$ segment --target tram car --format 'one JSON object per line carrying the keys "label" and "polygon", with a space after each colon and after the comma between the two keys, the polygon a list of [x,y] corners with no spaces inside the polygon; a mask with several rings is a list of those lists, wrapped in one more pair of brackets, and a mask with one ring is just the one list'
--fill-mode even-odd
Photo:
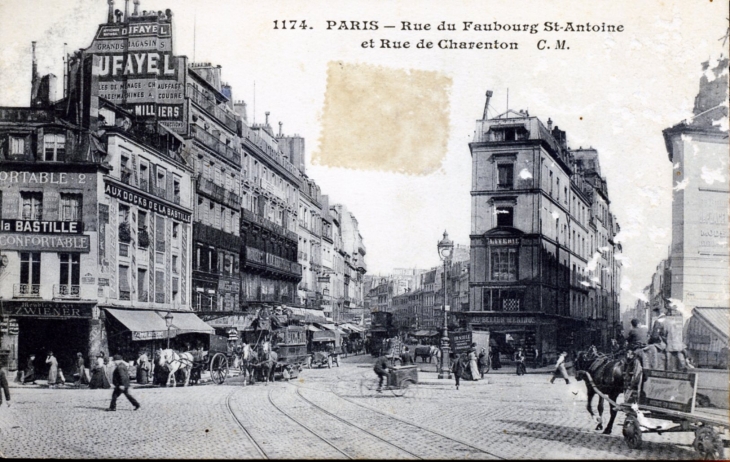
{"label": "tram car", "polygon": [[274,373],[276,378],[280,378],[285,376],[284,372],[286,369],[289,378],[293,378],[297,377],[299,373],[307,362],[309,355],[307,350],[306,327],[289,325],[276,329],[272,333],[272,343],[278,356],[276,368]]}
{"label": "tram car", "polygon": [[393,314],[388,312],[373,312],[371,316],[370,341],[371,349],[371,355],[375,357],[379,356],[382,352],[382,346],[385,340],[398,336],[398,329],[393,324]]}

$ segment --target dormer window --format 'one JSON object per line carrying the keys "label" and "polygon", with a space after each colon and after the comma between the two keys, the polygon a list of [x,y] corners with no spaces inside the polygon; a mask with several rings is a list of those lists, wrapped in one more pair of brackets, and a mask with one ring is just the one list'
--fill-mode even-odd
{"label": "dormer window", "polygon": [[44,160],[47,161],[63,162],[65,159],[65,146],[66,140],[64,134],[44,134]]}

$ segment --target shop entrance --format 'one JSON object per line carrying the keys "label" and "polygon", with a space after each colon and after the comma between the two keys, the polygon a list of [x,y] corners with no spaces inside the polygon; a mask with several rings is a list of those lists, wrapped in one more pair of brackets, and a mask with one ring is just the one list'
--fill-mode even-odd
{"label": "shop entrance", "polygon": [[88,366],[89,322],[85,319],[72,319],[66,320],[58,319],[17,318],[19,326],[18,346],[19,362],[19,367],[24,368],[30,355],[34,353],[36,357],[34,362],[37,378],[43,378],[47,375],[48,367],[45,362],[49,350],[53,351],[59,366],[63,371],[67,381],[72,379],[77,353],[81,352]]}

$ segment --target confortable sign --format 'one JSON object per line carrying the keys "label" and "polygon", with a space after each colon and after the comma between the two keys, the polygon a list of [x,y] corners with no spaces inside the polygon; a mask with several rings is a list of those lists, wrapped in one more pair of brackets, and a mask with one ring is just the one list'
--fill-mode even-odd
{"label": "confortable sign", "polygon": [[30,252],[44,251],[53,252],[77,252],[88,253],[90,250],[90,239],[88,235],[60,235],[12,233],[4,234],[0,233],[0,249]]}
{"label": "confortable sign", "polygon": [[191,223],[191,213],[182,210],[142,194],[138,193],[114,183],[105,181],[105,193],[110,196],[118,199],[130,204],[135,205],[182,222]]}

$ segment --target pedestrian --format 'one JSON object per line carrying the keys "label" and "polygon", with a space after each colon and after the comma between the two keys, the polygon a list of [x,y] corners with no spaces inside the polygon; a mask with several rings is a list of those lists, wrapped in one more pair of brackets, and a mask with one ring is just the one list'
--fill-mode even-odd
{"label": "pedestrian", "polygon": [[566,384],[570,384],[567,372],[565,368],[565,360],[568,352],[563,351],[559,356],[556,363],[552,379],[551,377],[550,383],[552,384],[556,378],[561,377],[564,379]]}
{"label": "pedestrian", "polygon": [[483,380],[485,372],[488,372],[489,366],[489,362],[487,353],[485,348],[481,348],[478,358],[478,364],[479,368],[480,376]]}
{"label": "pedestrian", "polygon": [[478,369],[476,349],[477,345],[476,343],[472,343],[470,348],[468,351],[469,368],[472,378],[472,380],[477,381],[480,379],[480,374]]}
{"label": "pedestrian", "polygon": [[78,351],[76,362],[76,371],[74,374],[74,384],[77,388],[81,388],[81,385],[88,385],[88,380],[86,379],[85,368],[85,362],[82,353]]}
{"label": "pedestrian", "polygon": [[[0,386],[4,394],[7,407],[10,407],[10,395],[9,386],[7,378],[7,374],[6,369],[4,364],[0,364]],[[2,394],[0,394],[0,406],[2,403]]]}
{"label": "pedestrian", "polygon": [[539,366],[539,351],[537,347],[534,348],[533,368],[537,369]]}
{"label": "pedestrian", "polygon": [[452,365],[451,370],[454,376],[456,389],[459,390],[460,380],[462,375],[464,371],[464,359],[463,354],[458,354],[454,361]]}
{"label": "pedestrian", "polygon": [[497,346],[493,346],[492,348],[491,346],[492,360],[492,369],[497,370],[501,368],[501,360],[500,356],[499,347]]}
{"label": "pedestrian", "polygon": [[128,366],[124,360],[123,362],[121,355],[114,355],[113,362],[116,365],[113,376],[113,380],[114,390],[112,396],[110,405],[107,411],[116,411],[116,402],[118,397],[123,393],[129,401],[134,407],[135,412],[141,407],[139,403],[129,392],[130,382]]}
{"label": "pedestrian", "polygon": [[34,368],[35,355],[31,354],[27,362],[22,383],[25,384],[29,383],[36,384],[35,380],[35,366]]}
{"label": "pedestrian", "polygon": [[114,362],[113,358],[109,357],[105,357],[105,374],[107,378],[107,380],[111,385],[113,382],[113,374],[116,367],[116,363]]}
{"label": "pedestrian", "polygon": [[408,347],[404,347],[403,353],[401,356],[401,364],[405,366],[408,365],[413,365],[414,361],[412,356]]}
{"label": "pedestrian", "polygon": [[341,346],[341,352],[343,356],[343,358],[347,358],[348,353],[347,344],[347,339],[343,339]]}
{"label": "pedestrian", "polygon": [[136,378],[137,384],[145,385],[148,384],[149,380],[150,362],[145,350],[140,351],[139,357],[137,361],[137,367]]}
{"label": "pedestrian", "polygon": [[109,389],[111,386],[106,374],[105,368],[104,357],[103,351],[97,357],[94,365],[92,368],[92,372],[91,379],[89,385],[89,389]]}
{"label": "pedestrian", "polygon": [[634,350],[644,347],[640,339],[640,331],[638,327],[640,321],[634,317],[631,321],[631,328],[628,333],[626,341],[627,347],[630,350]]}
{"label": "pedestrian", "polygon": [[515,354],[516,368],[516,373],[518,376],[526,374],[526,370],[524,362],[525,360],[525,356],[522,348],[520,346]]}
{"label": "pedestrian", "polygon": [[49,364],[48,381],[49,388],[55,388],[59,378],[58,371],[58,363],[52,351],[49,351],[46,361],[45,360],[46,364]]}

